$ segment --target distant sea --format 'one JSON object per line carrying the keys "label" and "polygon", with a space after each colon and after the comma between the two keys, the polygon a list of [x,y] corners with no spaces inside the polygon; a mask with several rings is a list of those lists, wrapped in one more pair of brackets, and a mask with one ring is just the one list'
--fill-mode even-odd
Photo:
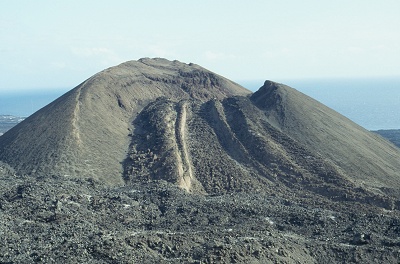
{"label": "distant sea", "polygon": [[5,92],[0,92],[0,115],[10,115],[22,117],[26,117],[30,115],[43,107],[56,99],[68,91],[70,89],[33,89],[35,90],[17,91],[13,92],[9,91]]}
{"label": "distant sea", "polygon": [[[400,129],[400,77],[395,78],[334,79],[271,80],[288,85],[313,98],[333,109],[369,130],[392,129]],[[57,89],[51,90],[46,89],[27,92],[16,92],[0,93],[0,115],[5,114],[17,116],[26,117],[30,115],[68,91],[70,89]],[[249,81],[236,81],[241,85],[253,91],[255,91],[263,85],[264,80],[251,80]]]}

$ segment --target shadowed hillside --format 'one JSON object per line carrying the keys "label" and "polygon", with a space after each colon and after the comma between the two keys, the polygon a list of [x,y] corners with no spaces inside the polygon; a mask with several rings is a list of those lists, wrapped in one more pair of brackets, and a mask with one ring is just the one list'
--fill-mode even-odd
{"label": "shadowed hillside", "polygon": [[399,175],[399,149],[375,134],[364,129],[343,116],[303,94],[287,86],[267,81],[262,88],[251,96],[252,101],[259,107],[264,110],[271,122],[277,128],[294,139],[300,142],[313,152],[319,153],[325,158],[333,162],[350,179],[358,185],[379,192],[380,188],[385,194],[389,187],[398,198],[400,194],[398,191],[400,186]]}
{"label": "shadowed hillside", "polygon": [[376,133],[387,139],[397,146],[398,147],[400,147],[400,130],[398,129],[392,129],[388,130],[381,130],[373,131]]}

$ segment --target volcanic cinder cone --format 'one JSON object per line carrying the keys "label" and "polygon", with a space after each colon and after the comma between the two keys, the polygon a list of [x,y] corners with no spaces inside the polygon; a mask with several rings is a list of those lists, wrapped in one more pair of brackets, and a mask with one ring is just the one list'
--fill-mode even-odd
{"label": "volcanic cinder cone", "polygon": [[251,93],[242,87],[224,78],[193,64],[188,65],[177,61],[168,61],[164,59],[142,59],[138,61],[131,61],[105,70],[93,76],[72,90],[40,110],[12,129],[0,138],[0,159],[6,161],[22,174],[47,175],[55,174],[79,177],[92,177],[100,179],[110,184],[123,184],[123,162],[126,158],[131,139],[130,135],[133,129],[132,122],[144,107],[156,99],[162,97],[175,101],[192,98],[202,101],[206,101],[213,98],[221,99],[234,95],[245,95]]}
{"label": "volcanic cinder cone", "polygon": [[110,185],[120,185],[138,181],[165,180],[176,184],[190,192],[217,194],[235,191],[267,191],[278,188],[284,193],[299,189],[338,199],[351,199],[377,203],[390,207],[394,204],[388,197],[400,197],[400,153],[399,149],[320,103],[288,86],[268,81],[256,92],[252,93],[239,85],[196,65],[161,59],[142,59],[125,63],[98,73],[55,101],[40,110],[0,137],[0,159],[15,168],[18,172],[38,177],[55,174],[73,177],[94,177]]}

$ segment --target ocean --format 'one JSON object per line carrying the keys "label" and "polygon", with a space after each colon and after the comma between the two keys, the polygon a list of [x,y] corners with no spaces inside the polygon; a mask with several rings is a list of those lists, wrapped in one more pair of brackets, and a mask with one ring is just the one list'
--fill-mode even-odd
{"label": "ocean", "polygon": [[40,90],[39,88],[34,90],[27,91],[5,92],[0,92],[0,115],[10,115],[22,117],[27,117],[64,94],[69,89],[52,89],[54,90],[46,89]]}
{"label": "ocean", "polygon": [[[392,129],[400,129],[400,77],[395,78],[332,79],[272,80],[288,85],[317,100],[347,117],[365,128],[369,130]],[[68,91],[68,88],[50,90],[46,89],[27,92],[16,92],[0,93],[0,115],[4,114],[25,117],[30,115]],[[253,91],[255,91],[263,85],[264,80],[251,80],[249,81],[238,81],[236,82]]]}

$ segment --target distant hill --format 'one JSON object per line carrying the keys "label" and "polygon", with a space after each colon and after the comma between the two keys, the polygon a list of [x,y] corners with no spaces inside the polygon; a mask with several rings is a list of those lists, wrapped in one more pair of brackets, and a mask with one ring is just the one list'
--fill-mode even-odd
{"label": "distant hill", "polygon": [[13,127],[20,122],[24,120],[24,118],[10,115],[0,115],[0,135],[1,135]]}
{"label": "distant hill", "polygon": [[393,143],[397,146],[400,147],[400,129],[393,129],[389,130],[382,130],[372,131],[382,136],[387,139]]}

